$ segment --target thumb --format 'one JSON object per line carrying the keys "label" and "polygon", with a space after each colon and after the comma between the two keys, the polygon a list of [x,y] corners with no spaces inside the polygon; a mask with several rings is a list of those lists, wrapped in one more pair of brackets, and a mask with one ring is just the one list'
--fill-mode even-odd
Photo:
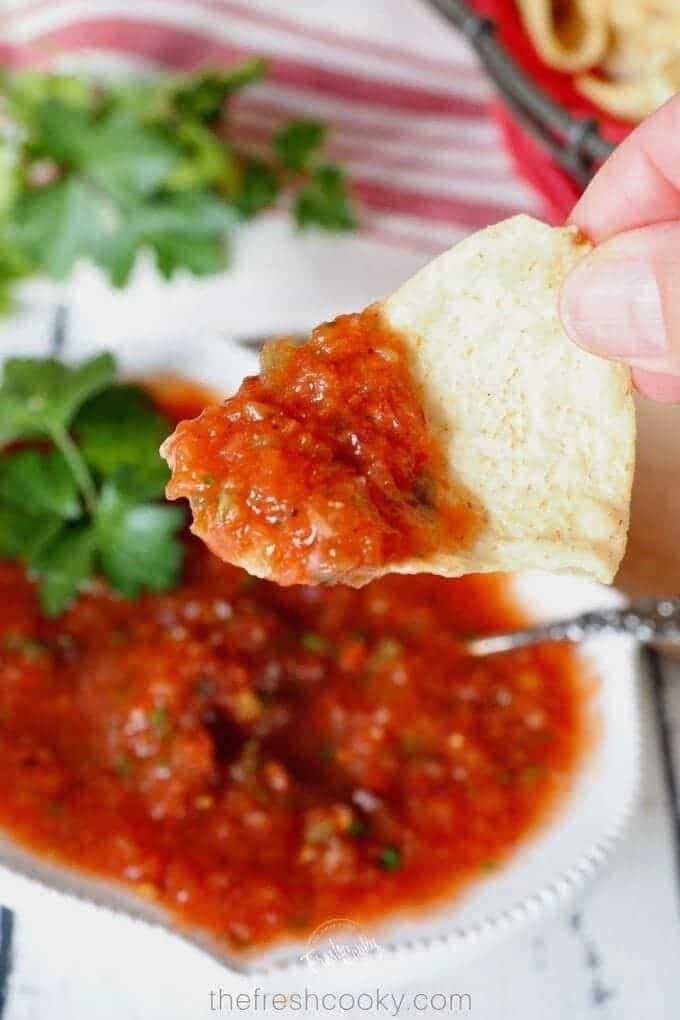
{"label": "thumb", "polygon": [[664,375],[680,375],[680,222],[656,224],[622,233],[600,245],[577,265],[563,284],[560,310],[565,328],[573,341],[596,354],[625,361],[638,371]]}

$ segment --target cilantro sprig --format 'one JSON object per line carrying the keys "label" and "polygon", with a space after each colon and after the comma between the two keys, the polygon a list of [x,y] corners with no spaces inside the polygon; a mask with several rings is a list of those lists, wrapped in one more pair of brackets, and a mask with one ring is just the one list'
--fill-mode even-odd
{"label": "cilantro sprig", "polygon": [[80,77],[30,72],[0,75],[0,308],[8,304],[14,284],[26,276],[43,273],[58,279],[66,277],[81,258],[101,266],[115,286],[125,286],[141,249],[151,250],[161,273],[167,278],[180,268],[202,275],[218,272],[228,264],[230,238],[237,226],[285,196],[298,226],[348,231],[356,222],[343,171],[322,158],[328,129],[321,121],[293,120],[280,127],[266,153],[256,155],[235,141],[230,131],[229,102],[238,91],[264,77],[265,63],[256,58],[226,71],[208,70],[180,77],[162,77],[152,81],[101,85]]}
{"label": "cilantro sprig", "polygon": [[22,561],[38,579],[41,604],[47,616],[60,613],[95,573],[102,573],[123,596],[133,597],[143,590],[164,591],[178,581],[184,550],[177,534],[185,521],[182,509],[161,503],[168,472],[157,448],[171,426],[140,388],[118,382],[115,359],[109,354],[101,354],[72,367],[54,359],[8,358],[0,386],[0,557]]}

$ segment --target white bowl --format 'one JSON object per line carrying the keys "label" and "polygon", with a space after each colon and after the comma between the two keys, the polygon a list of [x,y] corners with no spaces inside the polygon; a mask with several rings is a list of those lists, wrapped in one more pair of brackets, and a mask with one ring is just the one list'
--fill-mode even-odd
{"label": "white bowl", "polygon": [[[635,804],[639,775],[639,721],[636,688],[637,657],[635,643],[628,638],[608,636],[587,642],[581,649],[585,669],[600,678],[591,702],[598,718],[598,737],[554,815],[497,871],[471,885],[462,895],[412,916],[401,915],[362,930],[359,957],[354,960],[361,973],[378,973],[383,978],[392,970],[420,968],[424,957],[431,961],[477,951],[567,902],[597,871],[621,835]],[[0,837],[0,900],[37,924],[68,932],[70,940],[83,946],[106,946],[106,954],[131,967],[140,958],[158,961],[161,967],[193,968],[215,981],[224,965],[242,973],[306,975],[323,963],[334,963],[321,936],[294,941],[247,958],[231,958],[173,928],[161,914],[112,884],[83,878],[75,872],[41,861]],[[117,352],[125,372],[143,374],[170,370],[211,385],[215,390],[229,391],[254,364],[252,356],[220,341],[166,344],[124,344]],[[515,578],[518,599],[538,621],[570,615],[589,609],[620,604],[623,600],[614,590],[577,579],[540,574],[524,574]],[[337,933],[347,919],[333,919]]]}

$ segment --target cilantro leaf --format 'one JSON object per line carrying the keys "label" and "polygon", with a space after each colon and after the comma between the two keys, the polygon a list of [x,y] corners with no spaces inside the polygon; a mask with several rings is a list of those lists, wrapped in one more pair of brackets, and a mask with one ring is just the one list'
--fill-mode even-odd
{"label": "cilantro leaf", "polygon": [[40,117],[40,112],[47,101],[53,99],[76,109],[92,109],[94,105],[95,91],[87,80],[75,75],[55,74],[36,71],[25,71],[19,74],[3,73],[0,77],[0,89],[6,98],[10,113],[24,123],[30,129]]}
{"label": "cilantro leaf", "polygon": [[91,526],[80,526],[75,528],[65,529],[32,560],[32,565],[38,573],[40,582],[39,591],[41,605],[46,615],[55,616],[62,612],[75,597],[92,574],[94,565],[95,543],[95,535]]}
{"label": "cilantro leaf", "polygon": [[35,154],[55,159],[62,168],[56,180],[44,186],[30,190],[20,197],[12,213],[11,222],[16,244],[55,278],[64,278],[71,270],[79,257],[88,257],[107,269],[113,282],[122,285],[128,280],[138,248],[145,243],[140,230],[139,210],[148,201],[155,201],[156,196],[180,160],[181,152],[177,143],[164,136],[156,127],[140,123],[132,114],[113,111],[98,121],[93,114],[50,100],[43,107],[38,141],[33,147]]}
{"label": "cilantro leaf", "polygon": [[208,239],[194,240],[190,245],[180,237],[170,235],[153,239],[151,246],[154,253],[158,270],[165,279],[170,279],[176,271],[183,268],[197,276],[210,275],[219,272],[228,262],[227,247],[218,239],[212,240]]}
{"label": "cilantro leaf", "polygon": [[30,449],[25,449],[0,458],[0,502],[20,510],[27,514],[53,516],[61,520],[75,520],[81,515],[82,509],[77,487],[69,467],[63,456],[56,451],[46,452]]}
{"label": "cilantro leaf", "polygon": [[88,148],[89,130],[93,123],[93,118],[87,107],[65,103],[58,98],[47,96],[43,102],[37,103],[33,111],[33,135],[29,142],[32,156],[50,157],[57,161],[72,164],[86,158]]}
{"label": "cilantro leaf", "polygon": [[34,265],[41,265],[54,279],[63,279],[71,272],[78,258],[94,255],[101,248],[105,238],[109,238],[119,229],[121,222],[120,213],[106,196],[96,191],[92,184],[75,177],[67,177],[41,189],[28,192],[20,197],[13,212],[11,225],[14,241]]}
{"label": "cilantro leaf", "polygon": [[275,149],[283,165],[292,171],[301,171],[310,168],[315,157],[324,143],[327,135],[327,126],[319,121],[301,119],[297,119],[289,122],[280,129],[274,140]]}
{"label": "cilantro leaf", "polygon": [[381,851],[378,857],[379,866],[384,870],[388,872],[392,872],[396,871],[402,866],[403,860],[403,854],[399,847],[392,845],[387,845]]}
{"label": "cilantro leaf", "polygon": [[78,409],[88,398],[111,383],[115,377],[115,360],[110,353],[102,353],[72,368],[55,359],[11,358],[5,362],[3,378],[0,387],[0,443],[40,435],[51,435],[67,428]]}
{"label": "cilantro leaf", "polygon": [[139,213],[135,227],[140,241],[154,252],[161,273],[168,278],[178,268],[184,267],[197,274],[214,273],[224,266],[227,260],[226,237],[236,222],[235,212],[207,191],[177,193],[167,196]]}
{"label": "cilantro leaf", "polygon": [[237,218],[233,210],[207,191],[193,191],[164,195],[147,204],[138,206],[128,220],[121,220],[115,233],[107,237],[100,231],[93,255],[100,265],[107,270],[113,285],[121,286],[125,284],[133,267],[138,250],[145,247],[154,253],[159,270],[167,279],[179,268],[184,268],[198,275],[217,272],[225,266],[228,252],[226,238]]}
{"label": "cilantro leaf", "polygon": [[176,133],[176,137],[183,147],[183,155],[167,179],[167,188],[171,191],[184,191],[215,186],[221,193],[231,196],[237,191],[239,180],[239,171],[235,154],[225,142],[212,131],[201,123],[190,121],[179,126]]}
{"label": "cilantro leaf", "polygon": [[142,590],[163,591],[178,581],[185,551],[179,535],[185,519],[182,509],[151,501],[162,496],[169,470],[157,451],[171,424],[139,387],[115,382],[115,360],[107,353],[71,367],[53,359],[9,358],[0,387],[0,437],[5,440],[40,438],[40,445],[0,452],[0,556],[22,561],[36,577],[42,608],[48,616],[62,612],[96,570],[102,571],[114,588],[132,598]]}
{"label": "cilantro leaf", "polygon": [[42,551],[53,540],[63,527],[63,522],[60,517],[48,514],[44,515],[29,513],[25,509],[10,505],[0,504],[0,559],[17,559],[30,565]]}
{"label": "cilantro leaf", "polygon": [[313,172],[310,182],[299,191],[295,201],[295,218],[299,227],[304,228],[314,225],[330,230],[350,230],[356,226],[356,220],[349,201],[345,175],[340,168],[324,164]]}
{"label": "cilantro leaf", "polygon": [[115,476],[124,479],[125,489],[139,499],[150,499],[162,496],[170,472],[158,451],[160,444],[171,430],[170,421],[156,410],[148,397],[139,387],[117,384],[104,390],[86,402],[81,408],[73,423],[73,430],[83,456],[90,468],[106,479]]}
{"label": "cilantro leaf", "polygon": [[207,190],[185,193],[181,192],[165,196],[157,202],[140,211],[141,216],[137,223],[137,227],[140,237],[151,243],[159,237],[174,237],[190,243],[195,240],[217,240],[235,225],[236,218],[232,210]]}
{"label": "cilantro leaf", "polygon": [[26,252],[19,249],[9,238],[7,228],[0,223],[0,315],[12,306],[12,291],[14,284],[32,271],[33,264]]}
{"label": "cilantro leaf", "polygon": [[140,124],[133,115],[114,112],[87,135],[87,150],[81,162],[82,171],[110,193],[126,201],[130,195],[149,196],[156,192],[165,182],[178,160],[177,146],[153,126]]}
{"label": "cilantro leaf", "polygon": [[128,597],[135,597],[143,587],[158,592],[166,589],[178,580],[183,560],[183,545],[176,536],[184,521],[184,513],[180,508],[149,503],[131,504],[113,482],[106,482],[103,486],[95,524],[102,570],[115,588]]}
{"label": "cilantro leaf", "polygon": [[106,244],[98,244],[96,248],[96,260],[103,270],[105,270],[113,286],[120,288],[125,286],[134,268],[138,250],[139,241],[136,231],[127,224],[121,223],[114,235],[107,238]]}
{"label": "cilantro leaf", "polygon": [[247,160],[244,166],[239,190],[233,200],[233,204],[244,219],[252,218],[275,201],[281,190],[281,185],[274,171],[261,160],[252,158]]}
{"label": "cilantro leaf", "polygon": [[228,132],[227,103],[234,93],[264,76],[265,63],[257,58],[226,70],[204,70],[188,75],[102,85],[76,76],[36,72],[0,73],[0,99],[6,119],[0,140],[0,313],[9,305],[14,282],[42,271],[57,279],[65,278],[81,258],[99,266],[118,288],[127,284],[140,250],[151,249],[161,274],[168,277],[182,268],[197,274],[219,273],[228,263],[228,238],[238,222],[251,218],[272,204],[283,191],[291,194],[297,225],[345,230],[355,225],[340,170],[319,164],[327,127],[319,121],[295,119],[279,129],[269,149],[257,158]]}
{"label": "cilantro leaf", "polygon": [[142,124],[132,112],[113,109],[103,116],[50,98],[37,111],[37,129],[30,148],[33,155],[52,157],[65,170],[84,174],[90,182],[116,196],[125,198],[129,194],[150,195],[164,183],[178,159],[177,147],[154,126]]}
{"label": "cilantro leaf", "polygon": [[[155,193],[179,161],[179,154],[171,144],[151,129],[137,126],[127,117],[117,116],[87,131],[82,127],[80,137],[51,138],[49,148],[66,159],[68,154],[74,160],[69,174],[46,186],[29,191],[18,199],[12,215],[12,229],[16,244],[55,278],[62,278],[69,274],[78,258],[89,257],[109,271],[113,283],[121,285],[127,281],[138,249],[146,243],[143,215],[148,201],[157,218],[164,213],[163,200],[156,200]],[[181,210],[185,233],[191,236],[191,215],[200,213],[195,202]],[[62,110],[61,117],[72,118],[74,134],[79,112]],[[220,202],[221,217],[213,232],[219,235],[227,212]],[[199,220],[194,228],[199,235],[203,223]]]}
{"label": "cilantro leaf", "polygon": [[171,82],[168,92],[168,98],[171,106],[180,114],[208,124],[212,123],[219,117],[226,99],[235,92],[262,79],[266,72],[266,62],[260,58],[253,58],[228,71],[204,71],[193,77],[187,76]]}

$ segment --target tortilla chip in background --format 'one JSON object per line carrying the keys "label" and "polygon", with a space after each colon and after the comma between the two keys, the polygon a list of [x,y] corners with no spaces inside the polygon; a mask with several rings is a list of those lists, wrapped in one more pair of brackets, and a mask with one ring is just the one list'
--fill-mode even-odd
{"label": "tortilla chip in background", "polygon": [[516,0],[520,13],[536,49],[548,65],[565,72],[579,72],[587,70],[599,62],[604,55],[609,41],[609,21],[607,15],[607,0],[567,0],[557,5],[554,0]]}

